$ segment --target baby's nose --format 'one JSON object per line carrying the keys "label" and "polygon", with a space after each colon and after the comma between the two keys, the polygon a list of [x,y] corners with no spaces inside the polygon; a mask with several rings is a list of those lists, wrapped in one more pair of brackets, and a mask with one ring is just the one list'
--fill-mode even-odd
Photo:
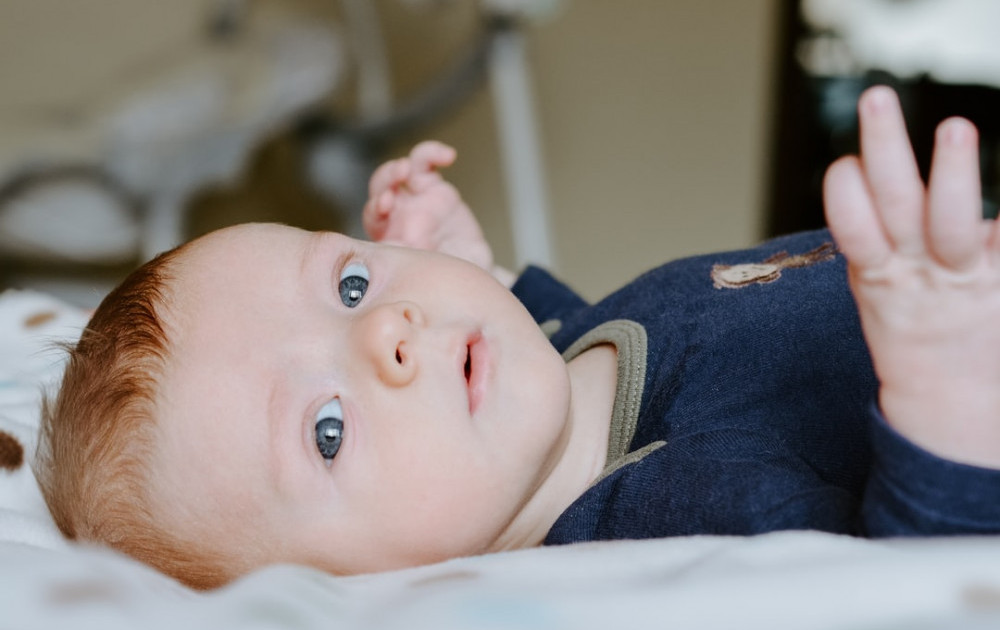
{"label": "baby's nose", "polygon": [[419,306],[411,302],[396,302],[377,306],[365,313],[360,342],[373,366],[379,379],[392,386],[402,386],[407,384],[415,377],[418,368],[416,352],[416,339],[425,322],[425,317]]}

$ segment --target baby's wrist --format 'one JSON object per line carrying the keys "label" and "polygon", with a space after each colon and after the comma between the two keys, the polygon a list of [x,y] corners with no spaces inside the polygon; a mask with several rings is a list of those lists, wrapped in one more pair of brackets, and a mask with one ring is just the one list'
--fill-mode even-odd
{"label": "baby's wrist", "polygon": [[1000,395],[970,383],[938,383],[921,385],[915,381],[906,388],[881,387],[879,395],[879,404],[886,421],[903,436],[927,451],[949,460],[983,467],[1000,468],[1000,425],[996,421],[1000,414]]}

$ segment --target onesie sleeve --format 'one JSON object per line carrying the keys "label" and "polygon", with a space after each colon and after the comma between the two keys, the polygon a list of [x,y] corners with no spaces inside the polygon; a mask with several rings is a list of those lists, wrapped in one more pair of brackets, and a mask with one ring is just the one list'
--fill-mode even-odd
{"label": "onesie sleeve", "polygon": [[939,457],[912,443],[889,425],[875,405],[873,405],[871,426],[874,463],[862,509],[866,534],[871,537],[983,534],[1000,532],[1000,471],[960,463]]}
{"label": "onesie sleeve", "polygon": [[517,279],[511,289],[514,294],[530,312],[536,322],[540,324],[550,320],[560,320],[572,312],[587,306],[587,302],[567,286],[539,267],[529,266]]}

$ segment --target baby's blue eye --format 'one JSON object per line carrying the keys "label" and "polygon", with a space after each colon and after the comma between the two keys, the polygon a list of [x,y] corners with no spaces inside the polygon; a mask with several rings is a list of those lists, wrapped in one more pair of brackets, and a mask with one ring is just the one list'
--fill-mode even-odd
{"label": "baby's blue eye", "polygon": [[361,263],[355,262],[346,266],[341,273],[339,285],[339,291],[341,299],[345,306],[352,308],[356,306],[364,296],[367,290],[369,281],[369,273],[367,267]]}
{"label": "baby's blue eye", "polygon": [[328,462],[333,460],[341,445],[343,438],[343,413],[339,399],[333,399],[322,407],[318,412],[315,427],[315,435],[317,447],[322,457]]}

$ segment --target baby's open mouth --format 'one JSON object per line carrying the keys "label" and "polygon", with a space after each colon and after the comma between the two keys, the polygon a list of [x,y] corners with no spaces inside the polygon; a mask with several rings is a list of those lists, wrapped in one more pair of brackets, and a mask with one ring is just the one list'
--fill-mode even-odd
{"label": "baby's open mouth", "polygon": [[471,373],[472,367],[471,346],[467,346],[467,353],[465,362],[464,367],[464,374],[467,382],[469,381]]}
{"label": "baby's open mouth", "polygon": [[477,333],[468,340],[466,346],[466,355],[463,368],[468,398],[470,415],[475,413],[482,399],[485,382],[485,378],[488,374],[487,349],[481,334]]}

